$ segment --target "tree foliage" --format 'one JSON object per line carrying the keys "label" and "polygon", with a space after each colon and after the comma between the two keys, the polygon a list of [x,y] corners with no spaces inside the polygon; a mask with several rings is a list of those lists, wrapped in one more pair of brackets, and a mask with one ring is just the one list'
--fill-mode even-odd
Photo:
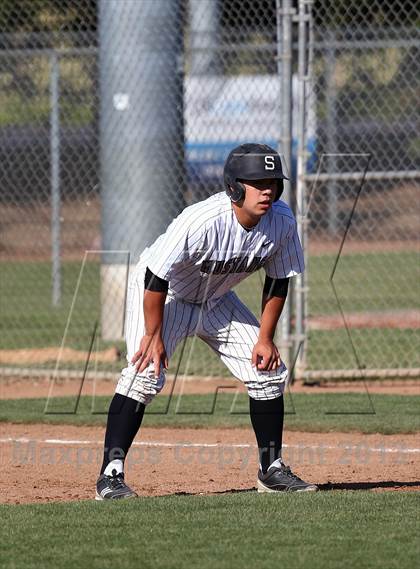
{"label": "tree foliage", "polygon": [[0,29],[1,33],[20,32],[34,33],[45,32],[70,31],[95,31],[97,24],[97,0],[0,0]]}
{"label": "tree foliage", "polygon": [[[100,0],[0,0],[0,33],[22,33],[96,31],[98,19],[97,14]],[[414,0],[314,0],[314,14],[316,25],[323,27],[391,26],[416,25],[419,18],[418,3]],[[275,34],[276,8],[276,0],[213,0],[219,3],[221,25],[225,33],[231,33],[231,41],[235,41],[235,34],[241,30],[264,29]],[[188,0],[182,0],[184,9],[188,10]],[[297,8],[298,0],[294,0],[293,5]],[[136,0],[140,1],[155,1],[153,0]]]}

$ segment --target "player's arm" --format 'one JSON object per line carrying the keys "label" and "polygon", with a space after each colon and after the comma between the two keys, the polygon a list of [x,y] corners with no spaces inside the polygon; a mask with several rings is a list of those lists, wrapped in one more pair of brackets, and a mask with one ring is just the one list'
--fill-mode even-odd
{"label": "player's arm", "polygon": [[144,371],[149,364],[153,361],[155,377],[159,376],[161,363],[166,369],[168,366],[168,360],[162,338],[162,328],[164,308],[168,287],[168,282],[155,275],[147,267],[145,278],[145,285],[143,305],[145,326],[145,333],[140,342],[139,349],[131,360],[133,364],[136,364],[136,369],[140,372]]}
{"label": "player's arm", "polygon": [[282,312],[287,296],[289,282],[289,278],[275,279],[266,276],[262,298],[262,306],[259,337],[257,342],[253,349],[252,360],[253,365],[262,371],[270,371],[275,369],[281,365],[281,359],[278,350],[274,343],[274,337],[278,321]]}

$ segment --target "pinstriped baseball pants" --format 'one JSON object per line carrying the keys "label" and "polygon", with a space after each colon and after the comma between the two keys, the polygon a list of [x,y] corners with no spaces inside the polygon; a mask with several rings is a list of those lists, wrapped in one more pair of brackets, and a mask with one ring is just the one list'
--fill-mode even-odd
{"label": "pinstriped baseball pants", "polygon": [[[251,365],[252,350],[258,339],[259,323],[253,314],[239,299],[236,294],[231,291],[217,300],[199,305],[176,299],[168,295],[165,303],[162,336],[168,359],[172,356],[177,345],[187,337],[197,336],[208,344],[218,355],[234,376],[246,385],[250,397],[254,399],[267,400],[279,397],[284,391],[288,373],[287,369],[283,363],[278,369],[268,372],[259,371]],[[139,264],[130,279],[128,289],[125,328],[128,366],[123,369],[115,391],[147,405],[163,388],[165,381],[165,374],[162,367],[159,378],[155,378],[153,364],[141,373],[137,373],[130,361],[138,349],[144,330],[143,300],[144,292],[144,276],[146,267]]]}

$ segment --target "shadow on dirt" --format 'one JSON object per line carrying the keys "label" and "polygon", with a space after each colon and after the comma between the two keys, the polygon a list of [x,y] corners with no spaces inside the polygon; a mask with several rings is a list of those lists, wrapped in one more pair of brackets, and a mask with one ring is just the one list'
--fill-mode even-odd
{"label": "shadow on dirt", "polygon": [[412,481],[408,482],[400,481],[373,481],[371,482],[353,482],[320,484],[318,488],[322,491],[339,490],[361,490],[384,489],[393,489],[418,488],[420,491],[420,481]]}

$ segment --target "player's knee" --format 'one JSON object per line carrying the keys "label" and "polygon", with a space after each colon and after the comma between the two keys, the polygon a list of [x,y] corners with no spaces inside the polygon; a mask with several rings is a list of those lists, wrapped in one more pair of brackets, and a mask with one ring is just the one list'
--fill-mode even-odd
{"label": "player's knee", "polygon": [[134,366],[129,363],[129,366],[123,369],[116,388],[116,392],[131,398],[144,404],[147,406],[162,389],[165,383],[165,375],[162,370],[158,378],[154,377],[153,365],[139,375]]}
{"label": "player's knee", "polygon": [[246,383],[248,394],[251,398],[258,400],[266,400],[275,399],[281,396],[284,392],[288,377],[288,371],[285,365],[282,362],[282,366],[277,370],[270,372],[256,372],[256,376],[253,380]]}
{"label": "player's knee", "polygon": [[284,384],[273,385],[271,383],[269,386],[265,386],[265,388],[262,386],[248,386],[248,394],[252,399],[259,400],[267,400],[276,399],[280,397],[284,392]]}

